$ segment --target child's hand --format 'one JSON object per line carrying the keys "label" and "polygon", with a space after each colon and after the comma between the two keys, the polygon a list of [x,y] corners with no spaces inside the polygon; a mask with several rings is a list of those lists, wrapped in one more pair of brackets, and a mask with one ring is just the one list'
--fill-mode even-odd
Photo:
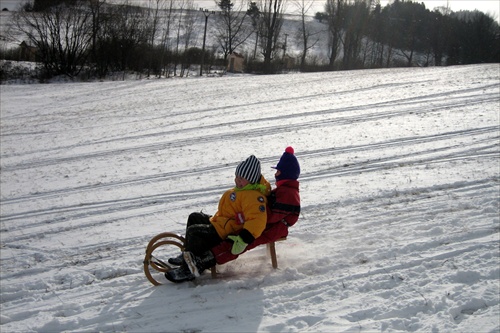
{"label": "child's hand", "polygon": [[238,255],[242,253],[244,251],[248,244],[244,242],[240,236],[237,236],[229,235],[228,238],[234,241],[231,251],[231,253],[234,255]]}

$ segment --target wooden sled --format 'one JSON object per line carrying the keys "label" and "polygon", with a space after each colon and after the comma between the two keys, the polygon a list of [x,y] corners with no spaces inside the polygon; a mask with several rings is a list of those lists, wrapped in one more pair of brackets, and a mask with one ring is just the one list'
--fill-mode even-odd
{"label": "wooden sled", "polygon": [[[163,281],[165,278],[163,274],[171,269],[177,268],[169,265],[167,261],[169,257],[175,257],[182,251],[184,251],[184,246],[185,238],[174,233],[166,232],[159,234],[151,239],[148,244],[146,249],[146,253],[144,261],[144,271],[146,276],[151,283],[156,286],[162,284],[155,276],[161,276]],[[271,257],[272,266],[275,270],[278,266],[275,247],[275,241],[267,244],[268,249]],[[210,267],[212,279],[216,277],[216,266]],[[153,254],[156,249],[158,253],[157,256],[162,255],[163,260],[160,259]],[[276,240],[278,241],[282,241],[286,240],[286,237]]]}
{"label": "wooden sled", "polygon": [[[167,262],[160,259],[154,256],[153,253],[156,249],[160,252],[159,246],[163,248],[161,250],[167,249],[170,250],[164,254],[166,254],[164,260],[168,260],[168,254],[171,254],[172,257],[177,255],[184,250],[184,246],[185,238],[176,234],[168,232],[164,232],[157,235],[150,240],[147,246],[144,262],[144,271],[146,276],[151,283],[156,286],[162,284],[152,275],[159,275],[154,271],[160,272],[160,274],[165,280],[164,273],[174,268],[170,266]],[[151,268],[155,270],[151,272]]]}

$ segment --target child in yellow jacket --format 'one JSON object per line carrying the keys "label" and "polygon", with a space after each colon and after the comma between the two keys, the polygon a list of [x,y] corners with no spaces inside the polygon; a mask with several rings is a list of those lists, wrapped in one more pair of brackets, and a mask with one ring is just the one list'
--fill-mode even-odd
{"label": "child in yellow jacket", "polygon": [[266,207],[267,203],[267,197],[270,193],[271,187],[268,181],[262,176],[260,162],[255,156],[251,155],[237,166],[235,173],[235,187],[225,192],[219,202],[217,212],[212,216],[202,213],[193,213],[188,217],[185,239],[185,250],[181,256],[174,258],[170,258],[168,262],[172,265],[179,265],[179,267],[165,273],[166,278],[173,282],[180,282],[189,281],[200,275],[205,269],[213,266],[217,263],[210,249],[226,239],[231,239],[233,243],[231,251],[235,254],[242,253],[249,244],[259,237],[266,227],[267,217]]}

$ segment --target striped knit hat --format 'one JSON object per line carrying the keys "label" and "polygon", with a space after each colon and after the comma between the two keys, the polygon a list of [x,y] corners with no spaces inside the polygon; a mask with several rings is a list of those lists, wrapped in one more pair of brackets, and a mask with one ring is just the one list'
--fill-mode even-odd
{"label": "striped knit hat", "polygon": [[237,166],[235,174],[245,179],[251,183],[259,183],[261,178],[261,170],[260,161],[253,155],[252,155]]}

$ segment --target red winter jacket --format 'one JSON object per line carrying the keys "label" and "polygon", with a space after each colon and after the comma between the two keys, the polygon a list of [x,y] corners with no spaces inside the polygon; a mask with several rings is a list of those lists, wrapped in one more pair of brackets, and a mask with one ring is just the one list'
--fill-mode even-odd
{"label": "red winter jacket", "polygon": [[[267,219],[266,228],[261,235],[246,247],[245,252],[260,245],[270,243],[288,235],[288,227],[294,225],[298,220],[300,212],[300,206],[299,183],[297,180],[282,180],[277,183],[277,187],[273,190],[268,198]],[[211,249],[218,264],[223,264],[239,257],[231,253],[232,241],[223,241],[218,245]]]}

